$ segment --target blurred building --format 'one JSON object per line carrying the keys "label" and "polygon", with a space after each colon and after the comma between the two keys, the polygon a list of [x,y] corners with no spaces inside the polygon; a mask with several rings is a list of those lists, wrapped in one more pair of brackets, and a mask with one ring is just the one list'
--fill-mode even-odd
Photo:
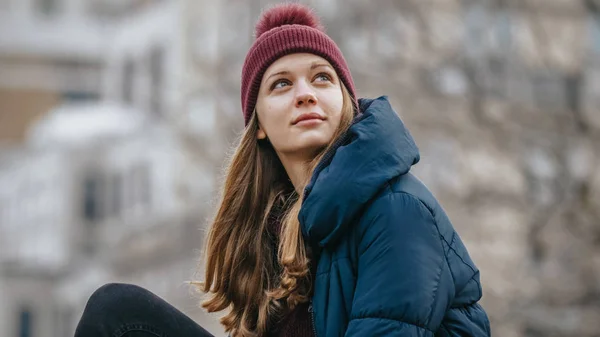
{"label": "blurred building", "polygon": [[[201,130],[204,137],[215,139],[215,119],[210,117],[215,103],[199,99],[182,88],[186,83],[183,52],[184,48],[181,19],[185,3],[178,1],[32,1],[28,4],[12,2],[2,8],[13,21],[2,21],[1,51],[13,58],[0,61],[3,84],[9,87],[0,101],[3,147],[0,160],[0,336],[71,336],[87,300],[95,289],[107,282],[128,282],[147,287],[201,322],[206,320],[185,281],[193,279],[203,235],[200,229],[212,194],[214,181],[212,158],[220,149],[203,151]],[[52,99],[29,109],[40,91]],[[191,107],[203,117],[190,121],[186,112]],[[214,329],[216,323],[210,319],[204,326]],[[40,64],[27,63],[30,54]],[[41,5],[49,17],[37,13]],[[188,150],[195,150],[193,155],[184,155]]]}
{"label": "blurred building", "polygon": [[51,108],[64,101],[98,100],[100,92],[100,80],[107,27],[90,1],[72,0],[36,0],[8,1],[0,1],[0,141],[21,142],[29,124]]}
{"label": "blurred building", "polygon": [[[31,335],[63,336],[72,334],[73,323],[90,293],[101,283],[125,278],[114,271],[127,268],[119,264],[123,261],[132,261],[133,255],[147,253],[148,244],[127,241],[137,232],[148,233],[159,224],[168,224],[173,234],[180,228],[182,207],[175,195],[172,178],[176,176],[181,156],[173,136],[166,131],[149,124],[133,111],[112,106],[73,106],[53,110],[35,125],[28,139],[27,148],[3,160],[1,171],[1,192],[2,216],[0,265],[2,277],[4,318],[0,322],[8,322],[2,335],[20,335],[25,331],[31,331]],[[162,245],[166,244],[169,236],[162,234]],[[156,248],[157,253],[167,256],[165,251]]]}
{"label": "blurred building", "polygon": [[[109,0],[0,0],[0,271],[0,336],[70,336],[90,293],[105,282],[134,282],[159,294],[215,333],[221,331],[215,320],[203,314],[184,282],[192,278],[202,241],[201,226],[209,215],[222,163],[242,125],[239,98],[240,69],[253,36],[253,25],[262,8],[277,1]],[[482,273],[484,305],[491,318],[494,335],[506,337],[539,336],[596,336],[600,328],[600,171],[600,45],[600,3],[596,0],[442,0],[410,1],[312,0],[328,31],[346,55],[361,97],[388,95],[416,138],[423,157],[415,172],[432,189],[450,215]]]}

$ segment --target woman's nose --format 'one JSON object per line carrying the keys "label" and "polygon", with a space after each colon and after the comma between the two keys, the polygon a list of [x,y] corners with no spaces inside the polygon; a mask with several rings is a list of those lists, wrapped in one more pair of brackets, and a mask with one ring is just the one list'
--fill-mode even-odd
{"label": "woman's nose", "polygon": [[300,107],[304,105],[309,104],[315,105],[317,102],[317,98],[315,94],[310,88],[309,86],[305,85],[298,85],[297,94],[295,100],[296,98],[296,107]]}

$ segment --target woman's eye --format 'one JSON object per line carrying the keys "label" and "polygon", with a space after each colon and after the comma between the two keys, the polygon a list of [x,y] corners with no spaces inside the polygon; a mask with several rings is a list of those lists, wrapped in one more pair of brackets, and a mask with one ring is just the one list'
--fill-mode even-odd
{"label": "woman's eye", "polygon": [[317,75],[315,79],[316,79],[320,81],[331,81],[331,79],[329,75],[325,73],[321,73]]}
{"label": "woman's eye", "polygon": [[288,85],[288,82],[285,80],[279,80],[275,82],[274,82],[271,87],[271,90],[282,88]]}

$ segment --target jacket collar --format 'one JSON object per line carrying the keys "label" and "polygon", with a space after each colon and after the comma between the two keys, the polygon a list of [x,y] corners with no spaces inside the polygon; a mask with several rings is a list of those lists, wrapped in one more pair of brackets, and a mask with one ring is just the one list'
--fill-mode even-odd
{"label": "jacket collar", "polygon": [[303,234],[308,241],[314,246],[324,247],[334,242],[342,235],[349,224],[360,215],[361,209],[371,199],[394,177],[407,173],[413,165],[419,161],[419,153],[416,145],[408,130],[391,106],[386,95],[375,99],[359,99],[359,113],[346,133],[342,136],[324,157],[315,170],[305,191],[299,218]]}

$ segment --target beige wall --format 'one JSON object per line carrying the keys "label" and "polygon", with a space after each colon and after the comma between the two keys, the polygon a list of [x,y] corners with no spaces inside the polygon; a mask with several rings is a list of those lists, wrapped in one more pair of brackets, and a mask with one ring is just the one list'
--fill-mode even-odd
{"label": "beige wall", "polygon": [[12,89],[0,88],[0,142],[23,142],[26,132],[31,123],[58,104],[60,98],[58,94],[52,92],[40,90],[34,90]]}

